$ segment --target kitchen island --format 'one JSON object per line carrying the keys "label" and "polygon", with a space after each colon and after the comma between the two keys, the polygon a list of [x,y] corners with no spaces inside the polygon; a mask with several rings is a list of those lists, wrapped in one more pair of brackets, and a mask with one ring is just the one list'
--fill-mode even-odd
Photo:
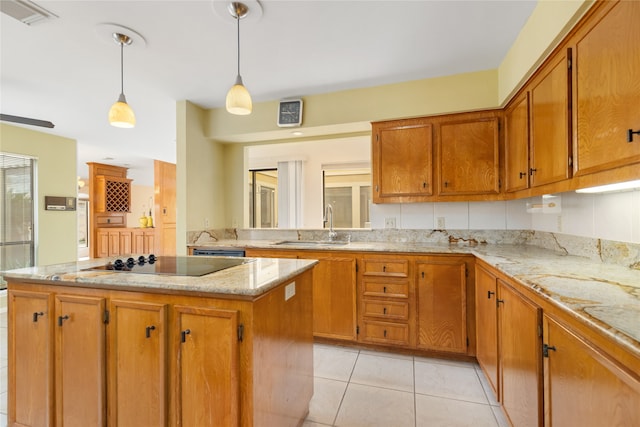
{"label": "kitchen island", "polygon": [[[240,265],[200,276],[153,274],[92,269],[113,261],[105,259],[16,270],[5,273],[9,292],[9,384],[8,421],[11,426],[89,425],[96,426],[298,426],[306,417],[313,390],[312,278],[313,260],[244,258]],[[200,263],[215,257],[197,257]]]}

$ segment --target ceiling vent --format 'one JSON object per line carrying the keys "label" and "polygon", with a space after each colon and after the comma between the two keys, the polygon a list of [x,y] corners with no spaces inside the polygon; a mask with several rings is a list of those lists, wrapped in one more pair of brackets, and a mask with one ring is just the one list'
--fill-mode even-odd
{"label": "ceiling vent", "polygon": [[27,25],[31,25],[39,22],[45,20],[58,18],[58,16],[28,0],[2,0],[0,3],[0,10],[1,12],[18,20]]}

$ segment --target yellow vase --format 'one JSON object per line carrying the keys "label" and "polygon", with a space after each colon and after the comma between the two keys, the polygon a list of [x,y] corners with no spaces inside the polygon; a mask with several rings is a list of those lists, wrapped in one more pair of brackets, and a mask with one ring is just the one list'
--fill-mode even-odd
{"label": "yellow vase", "polygon": [[153,220],[152,216],[148,216],[147,218],[146,216],[146,227],[153,227]]}
{"label": "yellow vase", "polygon": [[147,217],[145,216],[143,216],[139,218],[140,227],[142,228],[146,228],[148,223]]}

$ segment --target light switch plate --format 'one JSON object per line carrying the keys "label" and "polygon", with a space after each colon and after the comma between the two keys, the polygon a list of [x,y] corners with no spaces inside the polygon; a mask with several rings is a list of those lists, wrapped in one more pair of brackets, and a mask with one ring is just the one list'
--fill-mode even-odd
{"label": "light switch plate", "polygon": [[444,229],[445,227],[445,217],[437,217],[437,228],[440,229]]}
{"label": "light switch plate", "polygon": [[395,229],[396,227],[396,218],[394,217],[389,217],[385,218],[385,228],[388,229]]}

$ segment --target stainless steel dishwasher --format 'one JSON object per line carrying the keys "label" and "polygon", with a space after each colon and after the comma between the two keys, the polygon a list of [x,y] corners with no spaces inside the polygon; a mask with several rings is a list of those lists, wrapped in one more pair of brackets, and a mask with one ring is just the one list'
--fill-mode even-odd
{"label": "stainless steel dishwasher", "polygon": [[209,249],[195,248],[192,254],[195,256],[215,256],[238,257],[244,257],[246,252],[242,249],[229,249],[215,248]]}

